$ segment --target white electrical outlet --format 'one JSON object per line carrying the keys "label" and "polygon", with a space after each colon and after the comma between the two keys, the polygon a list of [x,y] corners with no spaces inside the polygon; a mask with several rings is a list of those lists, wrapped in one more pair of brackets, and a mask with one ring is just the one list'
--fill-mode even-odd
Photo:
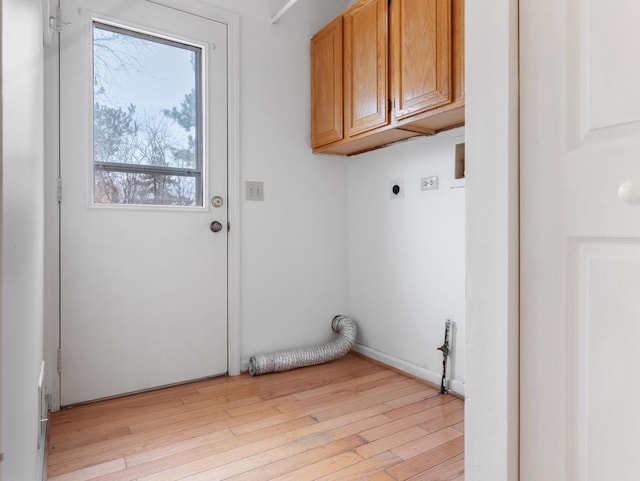
{"label": "white electrical outlet", "polygon": [[394,200],[399,199],[404,199],[404,181],[401,179],[397,179],[391,181],[389,186],[390,198]]}
{"label": "white electrical outlet", "polygon": [[246,199],[248,201],[264,201],[264,187],[263,182],[257,181],[245,181]]}
{"label": "white electrical outlet", "polygon": [[439,177],[437,176],[432,176],[428,177],[423,177],[421,180],[421,189],[422,191],[433,190],[437,190],[439,187]]}

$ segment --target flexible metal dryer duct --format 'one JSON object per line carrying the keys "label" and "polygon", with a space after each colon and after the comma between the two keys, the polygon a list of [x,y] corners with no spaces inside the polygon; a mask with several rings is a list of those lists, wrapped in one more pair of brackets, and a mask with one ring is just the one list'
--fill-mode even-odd
{"label": "flexible metal dryer duct", "polygon": [[249,372],[251,376],[261,375],[266,373],[282,371],[324,363],[338,358],[348,353],[352,349],[358,331],[355,323],[352,319],[338,314],[332,321],[332,328],[334,332],[339,333],[340,337],[323,345],[296,349],[249,357]]}

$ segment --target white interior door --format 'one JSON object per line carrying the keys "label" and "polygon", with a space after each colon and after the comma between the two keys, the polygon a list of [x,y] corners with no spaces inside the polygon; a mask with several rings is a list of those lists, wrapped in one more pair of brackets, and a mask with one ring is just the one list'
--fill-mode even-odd
{"label": "white interior door", "polygon": [[521,90],[521,263],[521,481],[631,481],[639,479],[637,461],[640,442],[640,414],[636,405],[640,390],[637,361],[640,330],[640,206],[632,204],[640,199],[639,185],[624,183],[640,177],[640,63],[638,59],[640,4],[637,0],[622,0],[614,3],[604,0],[524,0],[520,2]]}
{"label": "white interior door", "polygon": [[[61,359],[61,404],[67,405],[224,373],[227,369],[227,57],[226,25],[142,0],[62,0],[62,17],[67,24],[61,33]],[[209,228],[216,220],[218,232]]]}

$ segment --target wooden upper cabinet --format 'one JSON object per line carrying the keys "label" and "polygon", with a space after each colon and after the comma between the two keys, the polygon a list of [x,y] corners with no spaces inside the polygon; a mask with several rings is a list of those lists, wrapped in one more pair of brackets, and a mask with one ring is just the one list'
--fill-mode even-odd
{"label": "wooden upper cabinet", "polygon": [[393,0],[391,4],[391,45],[393,97],[395,118],[401,120],[415,114],[448,104],[452,101],[452,92],[451,75],[452,69],[451,0]]}
{"label": "wooden upper cabinet", "polygon": [[388,98],[387,27],[388,23],[387,8],[387,0],[362,0],[356,4],[343,15],[344,27],[344,78],[345,98],[344,111],[346,138],[389,124]]}
{"label": "wooden upper cabinet", "polygon": [[342,68],[343,56],[343,32],[342,17],[338,17],[314,36],[311,41],[311,143],[314,148],[343,139],[343,72]]}
{"label": "wooden upper cabinet", "polygon": [[353,155],[419,135],[429,135],[464,124],[464,0],[359,0],[313,38],[311,42],[311,77],[312,144],[314,152],[342,155]]}

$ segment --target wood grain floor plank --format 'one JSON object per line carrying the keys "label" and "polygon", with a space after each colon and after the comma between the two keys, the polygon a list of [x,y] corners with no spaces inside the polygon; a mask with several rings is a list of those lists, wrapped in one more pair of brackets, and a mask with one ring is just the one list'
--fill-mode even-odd
{"label": "wood grain floor plank", "polygon": [[452,426],[455,430],[456,429],[462,433],[466,432],[464,427],[465,425],[464,421],[459,423],[458,423]]}
{"label": "wood grain floor plank", "polygon": [[103,427],[100,431],[81,434],[78,431],[74,436],[70,437],[65,441],[60,440],[56,441],[49,440],[50,445],[49,448],[51,453],[58,453],[76,449],[82,446],[92,446],[99,442],[119,438],[130,435],[131,432],[128,426],[123,426],[112,429],[109,427]]}
{"label": "wood grain floor plank", "polygon": [[214,469],[205,471],[199,474],[185,478],[181,481],[222,481],[251,470],[254,480],[262,479],[266,481],[329,458],[362,445],[363,441],[358,436],[353,435],[329,443],[318,437],[315,443],[308,442],[302,443],[296,441],[277,448],[250,456]]}
{"label": "wood grain floor plank", "polygon": [[464,455],[459,455],[440,464],[429,470],[412,477],[409,481],[452,481],[455,479],[460,477],[464,472]]}
{"label": "wood grain floor plank", "polygon": [[225,411],[232,417],[240,416],[254,412],[272,408],[279,408],[280,405],[296,399],[294,395],[289,396],[285,396],[281,398],[276,398],[268,400],[261,399],[260,402],[231,408],[229,408]]}
{"label": "wood grain floor plank", "polygon": [[[171,401],[171,405],[157,405],[151,408],[147,405],[134,411],[130,409],[122,411],[115,407],[105,416],[106,409],[96,412],[94,417],[75,423],[75,429],[70,431],[67,423],[61,423],[55,418],[50,438],[52,442],[61,444],[82,434],[93,435],[94,433],[121,426],[130,426],[173,416],[196,411],[193,417],[197,417],[197,411],[206,410],[212,413],[223,412],[244,403],[235,402],[231,404],[223,398],[222,399],[208,400],[185,405],[179,401]],[[263,400],[258,398],[255,402]]]}
{"label": "wood grain floor plank", "polygon": [[359,376],[350,380],[351,383],[355,385],[360,385],[386,378],[394,377],[396,373],[394,371],[387,369],[379,369],[374,372],[369,374]]}
{"label": "wood grain floor plank", "polygon": [[380,392],[370,393],[362,392],[364,398],[340,404],[340,405],[314,413],[313,416],[320,421],[325,419],[329,419],[337,415],[360,410],[368,407],[387,402],[392,399],[396,399],[418,391],[423,388],[417,383],[398,389],[391,389]]}
{"label": "wood grain floor plank", "polygon": [[[409,395],[399,399],[392,400],[387,402],[388,405],[394,409],[417,403],[429,399],[436,399],[440,398],[439,391],[430,387],[426,387],[424,391],[420,391],[416,393]],[[442,400],[447,399],[443,395]]]}
{"label": "wood grain floor plank", "polygon": [[149,476],[139,477],[139,481],[173,481],[205,472],[261,452],[281,447],[286,444],[313,434],[321,433],[335,427],[345,426],[377,414],[380,410],[384,410],[385,406],[380,406],[378,409],[354,413],[329,420],[292,431],[288,431],[278,436],[272,436],[257,440],[251,443],[243,443],[240,447],[230,449],[227,445],[224,450],[165,470],[160,472],[156,472]]}
{"label": "wood grain floor plank", "polygon": [[132,433],[140,433],[152,431],[164,426],[175,424],[183,422],[188,422],[199,418],[203,418],[210,422],[216,422],[231,419],[227,411],[222,409],[217,405],[212,407],[193,410],[182,410],[170,415],[158,415],[155,419],[145,420],[141,422],[136,422],[129,424],[129,428]]}
{"label": "wood grain floor plank", "polygon": [[419,413],[439,405],[452,403],[456,408],[460,408],[464,403],[460,400],[448,395],[431,397],[424,400],[400,407],[394,409],[390,416],[396,419],[412,415],[412,414]]}
{"label": "wood grain floor plank", "polygon": [[297,412],[303,414],[312,414],[335,407],[335,406],[354,401],[361,400],[365,398],[362,394],[354,391],[348,391],[332,394],[328,394],[318,398],[312,398],[304,400],[297,400],[285,403],[278,406],[278,410],[282,412]]}
{"label": "wood grain floor plank", "polygon": [[365,481],[397,481],[392,476],[387,473],[383,471],[383,472],[368,476]]}
{"label": "wood grain floor plank", "polygon": [[108,462],[95,465],[75,471],[60,475],[61,476],[48,477],[49,481],[86,481],[91,480],[101,475],[121,471],[127,467],[123,458],[119,458]]}
{"label": "wood grain floor plank", "polygon": [[282,435],[264,438],[256,441],[229,449],[226,448],[217,452],[186,463],[182,463],[162,471],[156,472],[148,476],[139,477],[137,481],[175,481],[207,471],[255,454],[282,446],[297,439],[297,432],[287,432]]}
{"label": "wood grain floor plank", "polygon": [[[152,432],[140,432],[134,433],[122,439],[101,441],[91,446],[82,446],[76,449],[57,453],[53,450],[49,451],[48,462],[50,468],[53,472],[60,468],[65,469],[72,467],[76,469],[89,465],[86,463],[100,463],[118,457],[122,457],[167,444],[180,441],[204,432],[213,432],[220,430],[228,429],[233,423],[230,418],[211,422],[206,416],[161,426]],[[246,422],[257,418],[255,412],[252,419],[247,415]]]}
{"label": "wood grain floor plank", "polygon": [[395,411],[391,410],[384,414],[390,418],[390,422],[380,427],[369,430],[361,433],[362,437],[369,442],[375,441],[375,440],[403,430],[416,425],[419,425],[428,421],[445,415],[450,412],[457,410],[457,405],[450,403],[446,403],[426,410],[421,412],[417,412],[409,416],[393,419]]}
{"label": "wood grain floor plank", "polygon": [[433,432],[441,430],[448,427],[452,427],[463,433],[463,430],[459,429],[461,423],[464,419],[464,407],[461,408],[448,413],[440,417],[435,418],[418,425],[420,427],[428,432]]}
{"label": "wood grain floor plank", "polygon": [[405,481],[417,475],[428,471],[441,463],[461,454],[464,452],[464,438],[460,437],[403,461],[388,469],[387,472],[391,475],[398,481]]}
{"label": "wood grain floor plank", "polygon": [[316,480],[327,475],[341,470],[362,461],[362,458],[353,451],[350,451],[331,457],[315,463],[311,464],[287,474],[273,479],[272,481],[289,481]]}
{"label": "wood grain floor plank", "polygon": [[170,403],[189,393],[195,393],[201,387],[222,383],[230,382],[234,382],[234,378],[222,376],[179,385],[155,389],[155,390],[133,394],[111,399],[97,401],[90,403],[82,404],[63,409],[55,414],[63,420],[69,417],[75,420],[94,416],[97,413],[102,413],[109,412],[115,409],[124,411],[129,408],[134,409],[155,409],[160,403]]}
{"label": "wood grain floor plank", "polygon": [[266,415],[260,419],[242,424],[238,424],[231,428],[232,432],[237,435],[245,434],[276,425],[297,419],[306,416],[297,412],[281,414],[276,410],[277,414]]}
{"label": "wood grain floor plank", "polygon": [[[215,422],[211,422],[205,417],[200,417],[193,420],[188,420],[161,427],[152,432],[134,433],[120,441],[108,441],[97,443],[93,446],[84,446],[77,449],[57,454],[49,451],[48,464],[51,472],[56,474],[62,471],[78,469],[86,466],[124,456],[129,456],[144,451],[184,440],[196,436],[227,429],[233,426],[237,419],[230,418]],[[249,422],[260,418],[261,413],[253,413],[243,417],[240,422]]]}
{"label": "wood grain floor plank", "polygon": [[150,462],[155,460],[198,449],[199,448],[210,445],[223,440],[228,440],[233,437],[233,433],[228,429],[217,431],[212,433],[194,437],[181,441],[176,442],[153,449],[148,449],[136,454],[124,457],[128,467],[136,466]]}
{"label": "wood grain floor plank", "polygon": [[[295,443],[301,446],[317,450],[310,454],[315,457],[323,452],[322,446],[314,448],[317,444],[324,445],[330,442],[336,442],[342,439],[350,439],[356,436],[357,443],[349,449],[352,449],[363,444],[362,438],[355,435],[360,431],[384,422],[388,422],[388,419],[382,415],[374,415],[328,430],[326,428],[329,421],[323,426],[323,423],[319,423],[312,428],[314,432],[308,432],[312,429],[307,430],[307,435],[296,440]],[[251,481],[257,479],[270,479],[287,473],[319,460],[312,460],[306,452],[301,454],[266,467],[259,470],[253,470],[243,475],[230,478],[236,480],[242,480]]]}
{"label": "wood grain floor plank", "polygon": [[311,398],[315,398],[320,397],[324,398],[328,395],[339,393],[344,391],[355,392],[357,387],[350,381],[348,379],[347,381],[337,382],[323,386],[305,390],[292,395],[293,399],[301,401],[307,400]]}
{"label": "wood grain floor plank", "polygon": [[374,380],[370,381],[366,383],[359,384],[356,386],[358,391],[371,391],[377,388],[382,388],[382,391],[386,391],[388,387],[392,385],[392,383],[405,383],[405,385],[412,384],[414,381],[403,376],[397,373],[382,379]]}
{"label": "wood grain floor plank", "polygon": [[359,455],[366,459],[407,443],[422,438],[428,434],[425,430],[419,427],[414,426],[369,443],[355,450]]}
{"label": "wood grain floor plank", "polygon": [[[383,380],[377,381],[372,385],[368,384],[359,386],[359,391],[366,396],[374,396],[404,389],[405,388],[410,388],[416,392],[422,392],[426,388],[412,379],[409,379],[398,374]],[[396,399],[399,397],[394,397],[391,399]]]}
{"label": "wood grain floor plank", "polygon": [[454,429],[448,428],[436,432],[394,448],[391,451],[399,457],[406,460],[417,455],[430,450],[447,442],[462,436],[460,432]]}
{"label": "wood grain floor plank", "polygon": [[[192,462],[258,441],[262,439],[277,436],[284,433],[293,432],[305,427],[316,424],[316,421],[309,417],[298,419],[293,422],[273,427],[246,435],[233,437],[185,451],[160,457],[154,456],[153,460],[138,464],[129,460],[138,456],[126,457],[129,466],[126,471],[127,478],[108,475],[93,481],[129,481],[144,477],[152,479],[155,474],[174,468],[180,465]],[[143,451],[140,455],[144,455]]]}
{"label": "wood grain floor plank", "polygon": [[254,377],[245,374],[235,377],[219,377],[75,407],[51,416],[47,450],[48,473],[51,481],[251,481],[294,480],[349,481],[353,480],[390,481],[463,480],[464,403],[450,396],[441,396],[433,387],[357,355],[350,354],[336,361],[306,368]]}
{"label": "wood grain floor plank", "polygon": [[401,460],[390,452],[385,452],[364,460],[325,476],[318,478],[318,481],[334,481],[357,480],[369,480],[373,478],[370,478],[401,461]]}
{"label": "wood grain floor plank", "polygon": [[[55,419],[55,429],[51,434],[51,439],[57,441],[75,437],[77,433],[94,433],[99,432],[106,427],[112,428],[128,426],[131,419],[139,420],[144,418],[145,415],[151,412],[158,413],[166,409],[170,410],[183,407],[182,403],[178,400],[171,400],[173,401],[142,406],[139,408],[129,408],[121,410],[115,406],[111,412],[103,410],[94,412],[92,415],[79,417],[77,421],[70,422],[68,417],[63,420],[53,412],[52,417],[52,423]],[[71,408],[70,411],[77,408]]]}
{"label": "wood grain floor plank", "polygon": [[[368,417],[365,417],[361,419],[331,430],[327,433],[334,434],[337,436],[341,436],[359,433],[364,430],[373,428],[389,422],[388,418],[381,414]],[[318,423],[321,425],[324,423]]]}

